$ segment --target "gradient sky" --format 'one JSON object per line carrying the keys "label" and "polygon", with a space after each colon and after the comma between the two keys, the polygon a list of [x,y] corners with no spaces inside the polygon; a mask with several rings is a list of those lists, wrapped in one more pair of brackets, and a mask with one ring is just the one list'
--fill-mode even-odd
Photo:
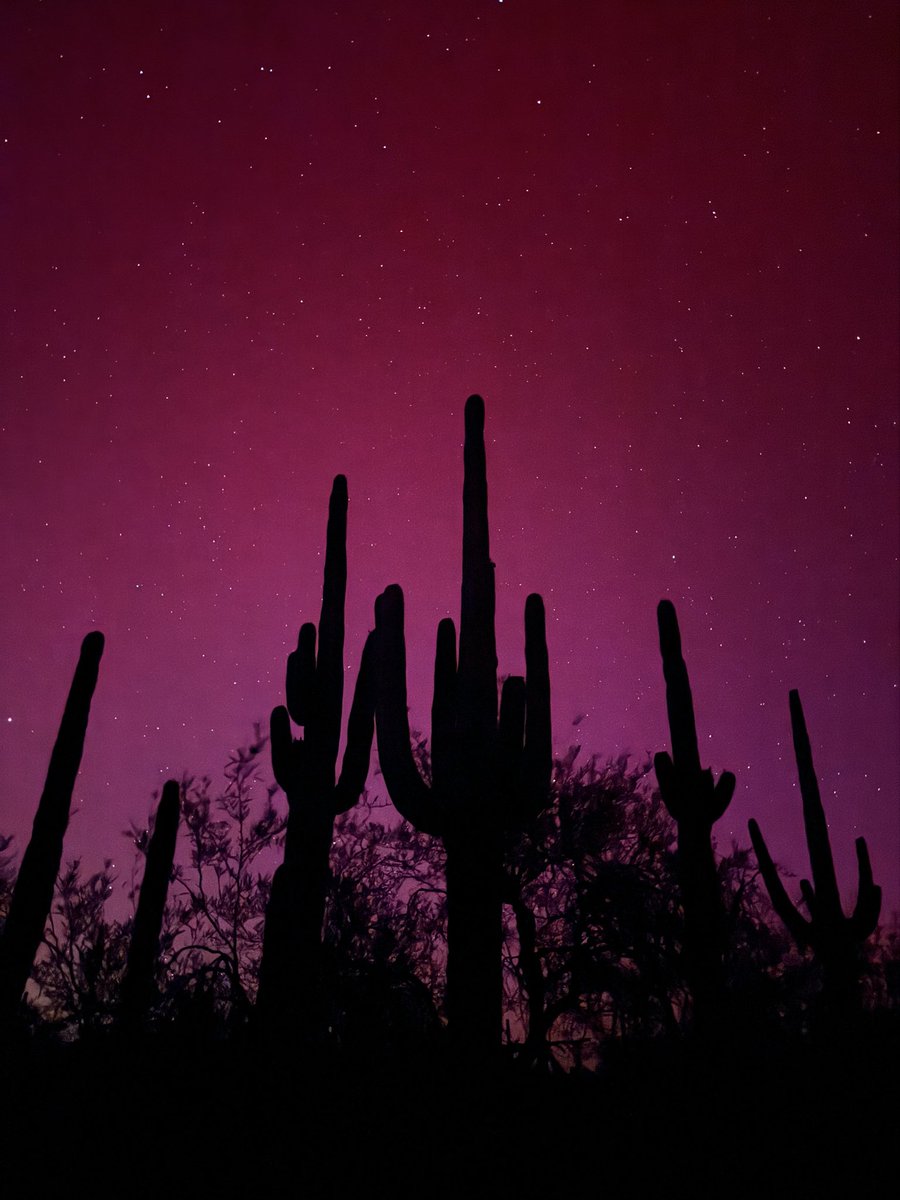
{"label": "gradient sky", "polygon": [[898,802],[897,17],[894,3],[667,3],[495,0],[93,2],[7,0],[0,15],[4,244],[2,265],[2,825],[24,845],[82,634],[98,627],[108,636],[66,854],[128,859],[121,832],[168,775],[219,773],[225,757],[282,698],[284,662],[302,620],[318,619],[327,498],[334,473],[350,480],[347,675],[354,675],[376,593],[392,581],[405,587],[412,722],[427,730],[435,628],[459,609],[463,401],[474,390],[486,397],[492,555],[497,564],[500,670],[522,671],[524,595],[539,590],[548,604],[555,747],[642,754],[668,745],[654,607],[668,595],[679,613],[706,763],[737,773],[737,796],[715,831],[725,847],[756,815],[778,860],[807,872],[786,693],[801,690],[846,904],[855,896],[854,836],[867,834],[887,913],[900,907]]}

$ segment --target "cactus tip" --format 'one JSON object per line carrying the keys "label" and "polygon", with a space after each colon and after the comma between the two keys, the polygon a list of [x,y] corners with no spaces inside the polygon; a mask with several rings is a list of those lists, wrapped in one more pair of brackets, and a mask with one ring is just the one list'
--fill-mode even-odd
{"label": "cactus tip", "polygon": [[662,599],[657,606],[657,618],[660,637],[664,638],[679,637],[679,632],[676,612],[674,604],[669,599]]}
{"label": "cactus tip", "polygon": [[483,433],[485,417],[484,401],[480,395],[474,394],[467,399],[465,407],[465,432],[478,434]]}
{"label": "cactus tip", "polygon": [[544,618],[544,607],[543,600],[540,594],[532,593],[527,596],[525,604],[525,612],[526,620],[535,620]]}
{"label": "cactus tip", "polygon": [[390,584],[376,597],[375,606],[375,614],[376,628],[382,623],[387,615],[398,607],[402,614],[404,600],[402,588],[397,584]]}
{"label": "cactus tip", "polygon": [[668,659],[678,659],[682,657],[682,647],[681,636],[675,606],[671,601],[664,599],[659,602],[657,609],[657,615],[660,649],[664,662]]}
{"label": "cactus tip", "polygon": [[177,816],[180,812],[181,804],[181,789],[180,784],[177,780],[171,779],[164,784],[157,812],[157,820],[161,814],[167,814],[177,820]]}
{"label": "cactus tip", "polygon": [[452,618],[446,617],[441,619],[438,625],[438,639],[443,642],[450,642],[455,644],[455,627]]}
{"label": "cactus tip", "polygon": [[102,655],[105,645],[105,638],[102,632],[96,630],[87,634],[83,640],[81,649],[83,653],[90,653],[98,658]]}

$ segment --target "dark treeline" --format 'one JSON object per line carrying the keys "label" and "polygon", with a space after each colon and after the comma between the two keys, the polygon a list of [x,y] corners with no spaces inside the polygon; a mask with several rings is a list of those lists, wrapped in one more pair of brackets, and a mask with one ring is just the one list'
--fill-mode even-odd
{"label": "dark treeline", "polygon": [[[111,865],[87,878],[76,861],[63,867],[63,841],[103,650],[102,634],[85,638],[28,845],[16,874],[7,841],[0,843],[0,1023],[21,1148],[38,1144],[37,1114],[58,1112],[73,1086],[101,1107],[105,1081],[115,1078],[141,1124],[177,1101],[212,1145],[230,1120],[240,1142],[277,1142],[265,1163],[250,1155],[229,1171],[216,1156],[197,1177],[213,1188],[289,1176],[335,1195],[391,1168],[437,1194],[466,1182],[544,1192],[571,1187],[596,1142],[595,1169],[622,1187],[678,1170],[684,1189],[702,1192],[743,1154],[750,1164],[728,1188],[774,1186],[768,1169],[790,1159],[790,1181],[867,1180],[855,1138],[880,1128],[897,1040],[899,944],[878,925],[881,900],[861,837],[856,908],[844,916],[800,698],[792,691],[790,709],[812,875],[793,904],[757,825],[751,821],[752,847],[717,851],[712,829],[733,798],[735,776],[703,768],[675,608],[661,601],[657,617],[672,748],[649,764],[551,751],[550,674],[541,597],[528,596],[524,614],[526,677],[498,679],[482,400],[470,397],[465,420],[461,620],[438,626],[430,736],[410,733],[407,709],[403,593],[393,584],[377,600],[350,707],[342,768],[337,771],[343,705],[347,484],[339,475],[330,496],[320,625],[304,624],[287,665],[285,706],[273,710],[270,733],[231,755],[218,796],[207,779],[167,782],[148,831],[134,827],[133,915],[110,914]],[[387,798],[364,790],[374,735]],[[425,1177],[444,1138],[457,1148],[440,1177]],[[86,1134],[85,1109],[55,1131],[61,1141]],[[98,1154],[128,1170],[127,1156],[110,1136]],[[398,1152],[388,1116],[397,1104],[406,1137]],[[291,1118],[312,1111],[316,1120],[291,1138]],[[764,1131],[772,1140],[768,1167],[756,1141]],[[279,787],[288,799],[286,817],[274,802]],[[261,760],[270,748],[274,785]]]}

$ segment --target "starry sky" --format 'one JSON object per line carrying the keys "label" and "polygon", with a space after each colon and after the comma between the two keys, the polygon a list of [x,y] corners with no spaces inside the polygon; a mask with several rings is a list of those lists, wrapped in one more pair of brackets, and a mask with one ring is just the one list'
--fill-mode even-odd
{"label": "starry sky", "polygon": [[630,0],[307,0],[148,0],[144,3],[5,0],[2,15],[2,515],[2,824],[24,845],[82,634],[97,627],[108,637],[66,849],[91,864],[129,854],[120,833],[170,774],[220,774],[226,756],[282,698],[284,662],[302,620],[318,619],[327,496],[335,473],[349,477],[348,681],[353,677],[377,592],[398,581],[406,592],[411,722],[428,730],[435,626],[459,608],[463,401],[475,390],[486,398],[492,556],[497,564],[500,672],[523,671],[523,598],[538,590],[547,602],[556,748],[638,755],[669,745],[654,610],[664,595],[678,607],[705,762],[737,773],[737,796],[715,831],[725,848],[757,816],[775,857],[799,874],[808,871],[788,720],[788,688],[801,690],[846,904],[855,896],[854,836],[867,834],[887,913],[900,908],[898,805],[897,18],[893,3],[649,2]]}

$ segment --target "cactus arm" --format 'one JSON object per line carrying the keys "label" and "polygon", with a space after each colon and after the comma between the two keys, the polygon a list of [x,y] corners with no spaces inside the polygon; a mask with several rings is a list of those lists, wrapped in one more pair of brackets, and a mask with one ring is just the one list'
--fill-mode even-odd
{"label": "cactus arm", "polygon": [[45,783],[33,825],[32,836],[23,856],[0,945],[0,1013],[12,1013],[21,998],[42,938],[62,855],[63,839],[68,823],[72,794],[81,761],[91,702],[96,685],[104,646],[104,636],[95,630],[84,638],[49,765]]}
{"label": "cactus arm", "polygon": [[842,917],[842,913],[827,824],[814,768],[809,737],[798,692],[791,689],[789,698],[792,732],[802,800],[803,814],[817,906],[824,919],[837,921]]}
{"label": "cactus arm", "polygon": [[673,760],[679,772],[694,774],[701,772],[701,767],[692,697],[686,665],[682,653],[680,633],[674,606],[669,600],[663,600],[659,603],[657,613],[660,644],[666,688],[666,702],[672,742]]}
{"label": "cactus arm", "polygon": [[273,771],[276,781],[285,793],[290,804],[302,785],[306,754],[306,747],[302,738],[293,739],[288,711],[284,706],[279,706],[272,710],[270,721],[270,741]]}
{"label": "cactus arm", "polygon": [[347,726],[347,741],[340,775],[334,791],[334,815],[347,811],[356,804],[363,790],[368,772],[373,737],[376,696],[375,661],[375,633],[369,633],[365,642]]}
{"label": "cactus arm", "polygon": [[296,724],[305,727],[312,719],[315,708],[316,629],[314,624],[307,622],[302,625],[299,631],[297,649],[288,655],[286,675],[286,689],[287,707],[291,717]]}
{"label": "cactus arm", "polygon": [[504,680],[501,692],[498,727],[498,751],[501,756],[501,775],[508,767],[518,771],[524,744],[526,716],[526,682],[522,676],[509,676]]}
{"label": "cactus arm", "polygon": [[662,798],[675,821],[712,825],[723,815],[734,794],[735,776],[725,771],[715,785],[712,771],[701,767],[693,703],[688,674],[681,647],[681,638],[674,606],[666,599],[658,604],[657,614],[660,644],[666,688],[666,703],[672,746],[672,757],[656,755],[655,762]]}
{"label": "cactus arm", "polygon": [[409,732],[407,701],[403,593],[399,586],[391,585],[378,597],[375,608],[379,674],[378,700],[376,707],[376,732],[380,764],[391,799],[399,812],[419,830],[439,836],[443,833],[443,821],[433,794],[420,775],[412,754]]}
{"label": "cactus arm", "polygon": [[775,911],[800,946],[809,945],[811,940],[811,927],[809,922],[800,914],[792,903],[781,881],[777,868],[772,859],[758,824],[754,819],[750,819],[748,826],[751,840],[761,873]]}
{"label": "cactus arm", "polygon": [[728,807],[733,797],[736,785],[736,777],[732,772],[724,771],[711,791],[711,801],[708,811],[712,822],[719,820]]}
{"label": "cactus arm", "polygon": [[859,881],[857,900],[852,916],[849,918],[852,931],[856,939],[863,940],[873,933],[877,925],[880,913],[882,896],[881,888],[874,885],[871,864],[864,836],[855,840]]}
{"label": "cactus arm", "polygon": [[681,811],[677,801],[675,768],[670,755],[666,752],[657,752],[654,756],[654,768],[661,794],[672,817],[677,820]]}
{"label": "cactus arm", "polygon": [[526,713],[526,687],[524,678],[510,675],[503,683],[500,703],[496,750],[496,784],[498,793],[504,797],[509,816],[513,816],[513,805],[520,796],[523,782],[523,753]]}
{"label": "cactus arm", "polygon": [[475,739],[471,744],[476,753],[486,751],[497,722],[497,656],[495,634],[495,589],[494,566],[490,559],[486,467],[484,440],[484,402],[480,396],[472,395],[466,402],[465,413],[463,512],[463,551],[458,683],[459,691],[459,716],[464,740]]}
{"label": "cactus arm", "polygon": [[316,668],[317,720],[317,744],[320,752],[324,783],[334,786],[334,770],[339,748],[343,691],[343,652],[345,628],[344,614],[347,574],[346,540],[348,503],[347,482],[343,474],[334,478],[330,499],[327,526],[322,605],[318,633],[318,652]]}
{"label": "cactus arm", "polygon": [[543,808],[548,801],[552,767],[551,699],[545,613],[542,598],[535,593],[527,597],[525,607],[525,651],[526,669],[525,692],[526,710],[524,756],[524,785],[530,807],[535,812]]}
{"label": "cactus arm", "polygon": [[122,989],[122,1007],[124,1019],[132,1021],[141,1017],[152,996],[154,971],[159,950],[159,939],[176,845],[180,811],[180,789],[177,781],[170,780],[164,786],[156,815],[153,834],[149,844],[146,863],[137,906]]}
{"label": "cactus arm", "polygon": [[803,901],[806,906],[809,913],[811,930],[815,930],[816,922],[818,914],[817,899],[813,885],[809,880],[802,878],[799,882],[800,891]]}
{"label": "cactus arm", "polygon": [[443,794],[448,794],[452,788],[454,739],[455,735],[457,667],[455,627],[451,619],[445,618],[439,623],[436,644],[433,699],[431,712],[432,722],[432,784]]}

